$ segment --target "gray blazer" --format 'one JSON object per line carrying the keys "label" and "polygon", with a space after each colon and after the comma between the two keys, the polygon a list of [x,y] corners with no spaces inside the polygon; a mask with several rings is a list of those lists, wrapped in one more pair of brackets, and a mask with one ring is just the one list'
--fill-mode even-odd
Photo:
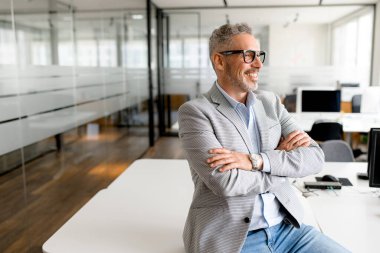
{"label": "gray blazer", "polygon": [[245,240],[249,226],[246,217],[250,218],[253,212],[255,197],[261,193],[270,192],[274,194],[282,205],[288,222],[298,228],[302,222],[303,216],[303,208],[286,177],[297,178],[317,173],[321,170],[324,162],[324,155],[318,144],[313,141],[309,147],[301,147],[289,152],[276,150],[281,136],[286,136],[297,129],[301,130],[274,93],[263,91],[255,91],[256,100],[254,104],[254,110],[260,133],[261,145],[261,151],[267,154],[271,167],[271,173],[256,172],[234,169],[223,173],[209,167],[206,161],[209,149],[221,147],[244,153],[252,153],[253,149],[246,126],[229,103],[214,84],[210,91],[202,97],[188,102],[181,106],[179,110],[179,135],[189,163],[193,181],[195,186],[193,200],[188,215],[184,230],[183,236],[186,252],[213,253],[229,253],[240,252]]}

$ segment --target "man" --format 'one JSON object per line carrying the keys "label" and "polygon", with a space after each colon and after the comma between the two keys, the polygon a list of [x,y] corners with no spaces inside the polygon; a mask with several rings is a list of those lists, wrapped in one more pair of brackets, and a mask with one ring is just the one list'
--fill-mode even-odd
{"label": "man", "polygon": [[179,135],[189,163],[195,188],[194,195],[184,230],[184,244],[187,252],[211,253],[266,252],[348,252],[345,249],[310,226],[302,225],[303,209],[287,178],[298,178],[317,173],[323,168],[324,156],[319,146],[302,131],[280,102],[279,98],[272,93],[263,91],[257,91],[258,75],[265,58],[265,52],[260,51],[259,45],[247,24],[224,25],[214,31],[209,40],[210,57],[217,79],[209,92],[202,97],[184,104],[179,110]]}

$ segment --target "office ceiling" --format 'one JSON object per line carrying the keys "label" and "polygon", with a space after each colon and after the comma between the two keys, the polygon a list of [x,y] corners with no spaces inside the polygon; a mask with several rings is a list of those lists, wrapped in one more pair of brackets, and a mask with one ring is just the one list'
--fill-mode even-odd
{"label": "office ceiling", "polygon": [[[190,1],[180,0],[152,0],[155,5],[171,13],[193,13],[193,15],[182,15],[179,19],[178,24],[172,23],[173,27],[178,26],[175,30],[183,32],[188,23],[188,33],[196,33],[194,24],[197,24],[197,15],[201,16],[201,29],[202,33],[208,34],[210,30],[228,21],[232,23],[242,22],[246,22],[257,27],[272,24],[279,24],[284,26],[296,24],[328,24],[362,8],[364,4],[374,4],[380,0],[264,0],[194,0]],[[25,13],[15,17],[19,22],[24,19],[26,23],[30,24],[30,20],[39,19],[32,14],[39,13],[47,14],[55,1],[56,5],[55,8],[63,12],[68,11],[68,6],[73,5],[76,9],[78,14],[84,12],[88,15],[99,15],[95,13],[91,14],[91,11],[109,10],[125,12],[133,15],[133,10],[140,10],[143,14],[146,4],[146,0],[45,0],[18,0],[14,2],[15,13]],[[10,19],[10,1],[0,1],[0,9],[5,16],[3,19]],[[111,12],[102,12],[101,17],[105,19],[112,18],[115,14]],[[34,26],[48,27],[46,23],[47,19],[43,18],[40,26],[37,20],[33,21]],[[82,18],[91,20],[91,16]],[[225,8],[225,1],[230,8]]]}
{"label": "office ceiling", "polygon": [[327,25],[349,14],[357,11],[364,7],[357,5],[353,6],[305,7],[279,8],[256,8],[250,9],[234,8],[228,9],[224,8],[220,9],[211,9],[178,11],[174,10],[169,11],[171,20],[170,25],[173,34],[190,35],[199,33],[197,27],[199,14],[201,23],[200,27],[201,35],[208,37],[211,32],[217,27],[228,22],[232,23],[239,23],[244,22],[249,24],[257,32],[264,27],[270,25],[278,25],[287,28],[291,28],[295,25]]}
{"label": "office ceiling", "polygon": [[[180,11],[174,10],[168,12],[170,13],[201,13],[201,23],[213,24],[214,23],[219,24],[227,21],[227,18],[230,23],[249,22],[260,25],[292,23],[303,24],[325,24],[330,23],[363,7],[356,5],[354,6],[336,6],[322,7],[318,6],[314,7],[295,7],[289,8],[285,7],[273,8],[255,8],[251,9],[243,8],[232,8],[193,10]],[[186,15],[182,18],[186,19]]]}
{"label": "office ceiling", "polygon": [[[227,20],[232,23],[241,22],[245,22],[258,25],[294,23],[294,19],[299,24],[325,24],[330,23],[340,18],[361,8],[362,4],[374,4],[380,0],[193,0],[189,1],[183,0],[151,0],[155,5],[165,10],[172,11],[200,13],[202,24],[210,27],[214,27],[226,22]],[[144,9],[146,4],[146,0],[59,0],[60,2],[74,5],[78,11],[99,10],[119,10]],[[22,0],[25,1],[49,1],[47,0]],[[227,6],[231,8],[225,8],[225,2]]]}
{"label": "office ceiling", "polygon": [[[190,1],[182,0],[152,0],[155,5],[162,9],[175,8],[177,9],[182,8],[223,8],[227,6],[232,8],[241,7],[280,7],[305,6],[317,6],[340,5],[353,5],[374,4],[378,2],[378,0],[194,0]],[[16,10],[22,12],[29,12],[47,10],[55,3],[57,3],[59,9],[64,9],[73,4],[78,11],[101,10],[141,9],[144,9],[146,5],[146,0],[66,0],[19,0],[13,1],[13,5]],[[11,1],[0,1],[0,11],[3,13],[9,11],[11,6]]]}
{"label": "office ceiling", "polygon": [[224,0],[206,0],[208,1],[200,0],[194,0],[190,1],[180,0],[152,0],[155,4],[161,8],[192,8],[217,7],[226,7],[224,2],[226,1],[227,7],[232,7],[247,6],[251,7],[272,6],[274,7],[277,6],[281,7],[286,6],[303,6],[334,5],[343,5],[350,4],[354,5],[371,4],[378,2],[378,0]]}
{"label": "office ceiling", "polygon": [[[157,7],[165,9],[172,8],[180,9],[187,8],[223,8],[227,6],[232,8],[241,7],[281,7],[304,6],[312,6],[345,5],[354,5],[373,4],[378,2],[378,0],[194,0],[190,1],[184,0],[152,0]],[[22,11],[33,11],[44,10],[50,8],[55,1],[60,9],[65,9],[65,6],[73,5],[78,11],[101,10],[141,9],[144,9],[146,5],[146,0],[66,0],[18,0],[13,2],[15,9]],[[12,1],[0,1],[0,10],[4,11],[9,10]]]}
{"label": "office ceiling", "polygon": [[[256,30],[263,26],[270,24],[276,24],[288,27],[297,24],[329,24],[341,18],[362,8],[364,5],[377,3],[378,0],[224,0],[210,0],[206,1],[202,0],[183,1],[165,0],[151,0],[159,7],[172,14],[172,20],[175,18],[179,21],[171,21],[171,29],[181,34],[189,34],[196,33],[196,28],[193,24],[197,24],[197,15],[200,14],[201,24],[201,33],[205,35],[209,34],[214,28],[228,22],[232,23],[245,22],[255,27]],[[225,1],[226,3],[229,8],[225,8]],[[176,12],[180,13],[173,17]],[[189,15],[184,15],[184,13],[189,13]]]}

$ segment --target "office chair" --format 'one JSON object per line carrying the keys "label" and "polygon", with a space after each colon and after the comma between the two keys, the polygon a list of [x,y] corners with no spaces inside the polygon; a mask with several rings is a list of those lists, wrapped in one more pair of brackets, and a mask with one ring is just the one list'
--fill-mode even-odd
{"label": "office chair", "polygon": [[323,142],[323,141],[332,140],[342,140],[343,138],[343,125],[337,122],[325,122],[315,121],[313,125],[309,133],[308,133],[310,137],[316,141]]}
{"label": "office chair", "polygon": [[360,113],[361,101],[362,95],[358,94],[352,97],[352,113]]}
{"label": "office chair", "polygon": [[342,140],[331,140],[321,143],[320,145],[325,155],[325,161],[328,162],[353,162],[355,161],[352,149],[351,148],[348,144],[348,143]]}
{"label": "office chair", "polygon": [[296,112],[296,99],[297,95],[295,94],[288,94],[290,95],[286,95],[283,102],[285,107],[286,108],[288,112]]}
{"label": "office chair", "polygon": [[[357,94],[352,97],[352,102],[351,100],[352,106],[352,113],[360,113],[361,111],[361,104],[362,96],[361,94]],[[368,133],[353,133],[352,136],[353,141],[357,143],[360,143],[360,140],[364,138],[368,138]],[[357,160],[361,160],[366,159],[365,155],[364,158],[360,157],[364,154],[366,154],[359,148],[353,150],[354,156]]]}

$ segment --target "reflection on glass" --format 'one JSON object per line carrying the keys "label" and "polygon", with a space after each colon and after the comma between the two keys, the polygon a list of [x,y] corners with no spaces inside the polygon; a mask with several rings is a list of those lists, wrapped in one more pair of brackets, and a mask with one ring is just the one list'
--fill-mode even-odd
{"label": "reflection on glass", "polygon": [[74,33],[72,29],[74,20],[72,14],[59,14],[57,20],[56,27],[55,31],[57,39],[56,45],[57,49],[58,58],[56,63],[61,66],[75,66],[75,62],[74,58],[75,54],[74,47],[75,42],[74,39]]}
{"label": "reflection on glass", "polygon": [[14,35],[12,29],[12,25],[9,21],[3,20],[1,20],[0,23],[0,64],[5,65],[15,65],[16,63],[17,58],[16,53],[16,49],[13,42],[14,42]]}
{"label": "reflection on glass", "polygon": [[[12,20],[11,7],[7,6],[9,13],[0,15],[0,204],[0,229],[1,233],[0,252],[33,252],[41,249],[42,245],[70,215],[99,190],[103,188],[127,167],[130,162],[140,156],[148,148],[147,119],[148,84],[146,24],[145,11],[107,12],[73,12],[71,7],[56,1],[41,0],[37,1],[15,1],[14,20]],[[32,14],[26,14],[23,8],[30,8]],[[50,10],[52,2],[58,4],[54,10]]]}

